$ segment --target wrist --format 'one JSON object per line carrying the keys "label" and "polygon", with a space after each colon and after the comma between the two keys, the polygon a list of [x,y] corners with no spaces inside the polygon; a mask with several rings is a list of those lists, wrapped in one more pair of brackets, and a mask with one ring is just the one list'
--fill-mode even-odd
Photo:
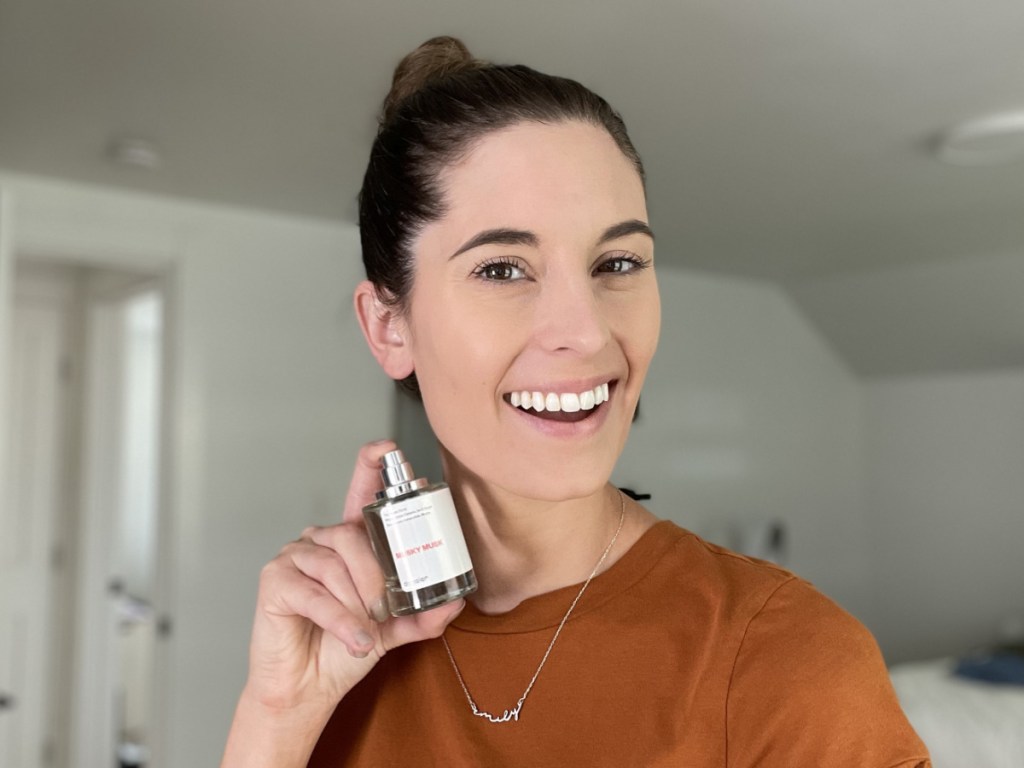
{"label": "wrist", "polygon": [[247,687],[239,699],[221,766],[225,768],[259,768],[263,766],[278,768],[290,766],[306,766],[318,739],[336,704],[325,700],[306,702],[292,706],[279,706],[263,700]]}

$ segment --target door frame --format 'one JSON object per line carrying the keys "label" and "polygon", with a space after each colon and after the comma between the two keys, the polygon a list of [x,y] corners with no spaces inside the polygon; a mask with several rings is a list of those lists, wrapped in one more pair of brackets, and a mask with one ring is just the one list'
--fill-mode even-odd
{"label": "door frame", "polygon": [[[165,384],[167,378],[166,287],[160,276],[117,270],[116,280],[98,290],[86,291],[83,313],[89,341],[83,365],[83,395],[82,464],[79,479],[79,544],[77,577],[76,640],[72,693],[73,711],[70,720],[70,753],[80,760],[112,758],[117,743],[115,703],[109,698],[107,706],[89,706],[97,697],[110,694],[117,679],[117,625],[110,581],[111,537],[106,533],[115,529],[113,517],[120,498],[119,458],[122,448],[123,393],[119,389],[124,360],[121,312],[125,304],[140,294],[155,290],[161,298],[161,367],[158,423],[156,515],[152,594],[147,596],[160,626],[166,625],[165,597],[170,539],[165,500],[169,480],[164,474],[169,441],[164,433],[169,426]],[[161,743],[167,676],[160,669],[166,665],[164,643],[158,641],[149,673],[152,695],[146,706],[151,716],[147,728],[147,745],[154,753],[147,765],[158,765],[154,742]]]}
{"label": "door frame", "polygon": [[[159,634],[154,661],[150,768],[166,766],[170,743],[168,729],[172,680],[171,667],[173,648],[172,626],[174,547],[173,493],[177,439],[176,418],[178,395],[176,362],[179,274],[177,248],[153,250],[142,243],[136,259],[122,250],[105,257],[88,243],[79,249],[58,233],[53,239],[56,247],[46,247],[44,255],[39,245],[39,234],[35,232],[34,247],[19,249],[15,219],[17,190],[0,180],[0,371],[10,369],[14,291],[14,266],[17,258],[35,259],[42,256],[62,263],[144,273],[158,286],[163,300],[164,329],[162,351],[158,510],[158,541],[155,568],[154,606],[162,630]],[[0,376],[0,497],[6,492],[8,457],[13,448],[10,444],[11,393],[5,376]]]}

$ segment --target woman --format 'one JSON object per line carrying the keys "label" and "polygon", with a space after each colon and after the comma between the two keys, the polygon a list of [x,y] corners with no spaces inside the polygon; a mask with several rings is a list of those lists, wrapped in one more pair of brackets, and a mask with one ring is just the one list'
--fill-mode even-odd
{"label": "woman", "polygon": [[360,223],[368,280],[356,289],[355,307],[370,349],[386,373],[420,395],[439,445],[481,588],[469,599],[399,619],[386,614],[383,577],[370,549],[360,510],[380,487],[377,463],[393,442],[368,444],[360,453],[340,526],[307,530],[263,570],[253,633],[249,676],[229,738],[224,766],[452,765],[925,766],[928,756],[898,709],[875,644],[864,628],[807,584],[779,568],[728,553],[651,514],[607,482],[625,442],[659,332],[659,302],[640,160],[617,113],[579,84],[519,67],[496,67],[474,60],[458,40],[437,37],[406,57],[396,71],[360,196]]}

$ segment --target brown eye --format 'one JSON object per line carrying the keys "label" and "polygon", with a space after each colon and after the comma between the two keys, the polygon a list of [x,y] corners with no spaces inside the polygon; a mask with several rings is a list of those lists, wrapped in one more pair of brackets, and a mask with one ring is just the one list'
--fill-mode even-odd
{"label": "brown eye", "polygon": [[506,261],[499,261],[482,265],[476,270],[475,275],[481,279],[489,281],[500,282],[508,282],[522,279],[526,276],[524,270],[518,265],[514,263]]}
{"label": "brown eye", "polygon": [[648,266],[649,262],[630,254],[623,254],[611,257],[600,263],[595,270],[596,273],[612,273],[619,274],[628,273],[641,270]]}

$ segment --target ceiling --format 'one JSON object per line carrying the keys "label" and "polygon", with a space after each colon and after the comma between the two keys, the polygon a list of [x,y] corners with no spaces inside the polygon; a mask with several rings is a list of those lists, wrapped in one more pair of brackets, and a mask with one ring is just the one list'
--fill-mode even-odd
{"label": "ceiling", "polygon": [[[398,58],[430,35],[460,35],[478,56],[575,77],[599,92],[622,112],[648,169],[650,209],[662,263],[778,281],[859,372],[868,375],[1024,364],[1024,284],[1011,291],[1003,278],[1021,280],[1024,255],[1024,163],[993,167],[957,167],[936,162],[932,150],[936,135],[964,119],[1024,106],[1024,4],[1017,0],[886,0],[666,1],[521,0],[517,2],[296,0],[286,3],[249,0],[0,0],[0,168],[351,222],[378,107]],[[164,161],[156,173],[113,165],[105,155],[112,139],[136,135],[156,142]],[[951,296],[980,307],[968,334],[945,310]],[[911,311],[916,329],[878,354],[889,323],[902,323]],[[977,355],[976,334],[994,333],[990,356]],[[872,332],[850,333],[858,313],[872,315]],[[902,289],[863,275],[895,271]],[[987,278],[970,279],[977,270],[991,268]],[[959,297],[955,285],[979,293]]]}

